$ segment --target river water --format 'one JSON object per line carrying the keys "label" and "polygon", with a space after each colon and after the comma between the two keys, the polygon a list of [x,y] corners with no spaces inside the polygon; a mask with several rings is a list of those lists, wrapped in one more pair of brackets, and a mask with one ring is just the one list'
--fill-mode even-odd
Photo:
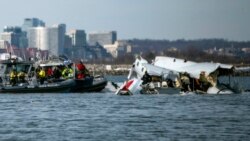
{"label": "river water", "polygon": [[[188,94],[184,95],[174,94],[120,96],[118,96],[110,91],[105,91],[101,93],[88,93],[82,94],[78,93],[52,94],[0,94],[0,140],[6,140],[11,141],[15,140],[26,141],[32,141],[36,140],[45,141],[64,141],[84,140],[99,141],[108,140],[106,141],[118,140],[122,141],[133,140],[191,140],[249,140],[250,136],[250,93],[238,94],[210,95],[202,95]],[[120,77],[117,82],[123,78]]]}

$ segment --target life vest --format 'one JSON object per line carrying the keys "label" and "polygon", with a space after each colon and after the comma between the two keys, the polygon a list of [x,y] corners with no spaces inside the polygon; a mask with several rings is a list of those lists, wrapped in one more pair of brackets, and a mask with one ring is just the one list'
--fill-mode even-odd
{"label": "life vest", "polygon": [[23,72],[19,72],[17,76],[20,78],[25,77],[25,73]]}
{"label": "life vest", "polygon": [[39,75],[40,78],[45,78],[46,74],[44,70],[40,70]]}
{"label": "life vest", "polygon": [[80,74],[77,74],[77,79],[82,79],[86,76],[82,73],[78,73]]}
{"label": "life vest", "polygon": [[12,80],[16,78],[17,78],[17,72],[13,71],[11,71],[10,76],[11,81]]}
{"label": "life vest", "polygon": [[51,68],[48,68],[47,73],[48,76],[52,76],[53,74],[53,72]]}
{"label": "life vest", "polygon": [[85,65],[81,63],[80,63],[76,65],[78,70],[78,71],[82,71],[85,70]]}
{"label": "life vest", "polygon": [[65,68],[62,73],[62,75],[64,78],[73,77],[73,70],[70,68]]}

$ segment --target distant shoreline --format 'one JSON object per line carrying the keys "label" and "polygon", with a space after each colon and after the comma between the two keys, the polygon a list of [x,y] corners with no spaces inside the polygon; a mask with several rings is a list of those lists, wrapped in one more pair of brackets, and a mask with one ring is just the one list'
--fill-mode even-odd
{"label": "distant shoreline", "polygon": [[87,69],[89,70],[91,74],[98,75],[128,75],[130,69],[132,65],[121,64],[119,65],[113,65],[97,64],[86,64]]}
{"label": "distant shoreline", "polygon": [[[88,70],[89,70],[91,74],[98,75],[104,75],[102,76],[109,75],[128,75],[129,71],[132,66],[132,63],[131,65],[123,64],[110,65],[100,64],[85,64]],[[234,76],[250,76],[250,72],[238,72],[234,74],[236,75]],[[240,65],[236,65],[234,66],[241,67],[250,67],[250,65],[246,65],[238,64]]]}

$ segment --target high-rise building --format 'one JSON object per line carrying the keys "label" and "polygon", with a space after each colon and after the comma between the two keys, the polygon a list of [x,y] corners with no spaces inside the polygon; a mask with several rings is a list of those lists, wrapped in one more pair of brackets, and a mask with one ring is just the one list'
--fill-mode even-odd
{"label": "high-rise building", "polygon": [[66,25],[64,24],[56,24],[58,25],[54,25],[50,28],[49,33],[49,40],[51,40],[50,49],[49,49],[53,54],[59,56],[57,55],[63,54],[63,53],[65,42]]}
{"label": "high-rise building", "polygon": [[117,39],[117,35],[116,31],[112,31],[108,32],[95,32],[89,33],[89,37],[88,35],[89,38],[88,43],[91,45],[101,44],[100,45],[114,44],[114,43]]}
{"label": "high-rise building", "polygon": [[11,46],[20,47],[27,47],[27,39],[25,35],[22,31],[21,27],[15,26],[16,27],[10,26],[5,26],[3,30],[5,32],[1,33],[1,39],[7,41]]}
{"label": "high-rise building", "polygon": [[70,48],[68,49],[72,48],[72,39],[69,35],[65,35],[64,48]]}
{"label": "high-rise building", "polygon": [[82,47],[87,45],[86,38],[86,34],[84,30],[70,30],[68,33],[68,35],[71,39],[73,48],[74,47]]}
{"label": "high-rise building", "polygon": [[11,32],[4,32],[2,33],[1,34],[1,39],[8,42],[10,45],[17,47],[19,46],[19,39],[17,35],[15,33]]}
{"label": "high-rise building", "polygon": [[10,46],[8,42],[4,40],[0,40],[0,49],[5,49]]}
{"label": "high-rise building", "polygon": [[25,32],[27,32],[29,28],[36,27],[45,27],[45,23],[41,20],[37,18],[26,18],[25,17],[24,22],[22,26],[22,30]]}
{"label": "high-rise building", "polygon": [[3,30],[3,32],[13,32],[17,34],[22,34],[22,30],[21,27],[17,26],[5,26]]}
{"label": "high-rise building", "polygon": [[28,42],[29,47],[33,48],[37,48],[39,50],[49,50],[48,32],[48,28],[44,27],[34,27],[36,28],[31,28],[29,29],[27,34]]}
{"label": "high-rise building", "polygon": [[55,25],[51,27],[42,27],[30,28],[28,31],[28,35],[27,33],[29,43],[29,47],[37,48],[39,50],[43,50],[41,51],[48,50],[50,54],[58,56],[59,55],[63,53],[64,45],[65,33],[66,29],[66,25],[64,24],[58,24],[60,25]]}

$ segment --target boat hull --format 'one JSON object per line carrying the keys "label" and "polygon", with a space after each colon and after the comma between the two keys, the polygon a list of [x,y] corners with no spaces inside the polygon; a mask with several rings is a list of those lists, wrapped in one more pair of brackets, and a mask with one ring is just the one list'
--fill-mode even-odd
{"label": "boat hull", "polygon": [[28,85],[10,86],[2,86],[0,89],[0,93],[57,93],[61,92],[62,93],[69,92],[70,90],[75,84],[74,80],[71,79],[60,82],[52,83],[51,83],[40,85],[34,86],[36,85]]}
{"label": "boat hull", "polygon": [[76,86],[75,84],[75,86],[71,88],[70,92],[99,92],[103,90],[106,86],[107,85],[107,81],[106,79],[102,77],[98,78],[88,77],[90,78],[80,79],[75,79]]}

